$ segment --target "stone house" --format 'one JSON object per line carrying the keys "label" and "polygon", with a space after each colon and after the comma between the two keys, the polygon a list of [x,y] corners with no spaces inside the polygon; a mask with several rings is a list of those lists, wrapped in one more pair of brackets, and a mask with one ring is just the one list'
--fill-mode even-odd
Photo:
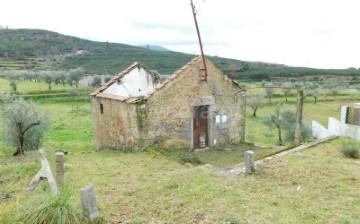
{"label": "stone house", "polygon": [[170,144],[187,144],[191,148],[210,147],[220,143],[238,143],[244,140],[245,132],[245,91],[238,83],[229,78],[208,59],[206,61],[208,76],[204,80],[202,58],[198,56],[176,71],[163,82],[157,83],[154,75],[142,65],[136,62],[120,73],[91,94],[94,135],[96,148],[99,150],[106,147],[115,148],[123,150],[133,150],[142,149],[160,141],[165,141]]}

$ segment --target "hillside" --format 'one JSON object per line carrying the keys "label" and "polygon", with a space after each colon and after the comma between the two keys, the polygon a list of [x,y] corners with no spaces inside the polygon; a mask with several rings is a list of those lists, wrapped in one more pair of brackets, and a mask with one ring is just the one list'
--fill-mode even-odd
{"label": "hillside", "polygon": [[[169,74],[178,69],[194,57],[194,55],[170,51],[160,51],[156,49],[140,47],[117,43],[92,41],[44,30],[28,29],[0,29],[0,69],[66,69],[82,67],[89,73],[106,74],[114,75],[135,61],[139,61],[150,69],[156,70],[162,74]],[[274,77],[292,77],[315,76],[333,75],[360,76],[360,70],[355,68],[345,69],[319,69],[287,66],[278,64],[259,62],[250,62],[233,59],[224,58],[215,56],[216,57],[209,57],[215,64],[227,74],[236,79],[256,80],[271,79]]]}
{"label": "hillside", "polygon": [[135,61],[139,61],[149,68],[157,70],[162,73],[170,73],[177,69],[190,60],[194,56],[192,55],[175,52],[161,52],[123,44],[91,41],[44,30],[20,29],[2,29],[0,32],[0,67],[5,68],[39,68],[66,69],[80,67],[84,67],[88,72],[95,73],[105,73],[114,74]]}
{"label": "hillside", "polygon": [[161,46],[153,45],[142,45],[138,46],[141,47],[156,51],[172,51],[168,49]]}

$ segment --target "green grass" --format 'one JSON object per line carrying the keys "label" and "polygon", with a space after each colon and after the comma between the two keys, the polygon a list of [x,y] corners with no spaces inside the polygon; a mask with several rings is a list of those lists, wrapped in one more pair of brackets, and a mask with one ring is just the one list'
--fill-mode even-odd
{"label": "green grass", "polygon": [[50,112],[52,119],[51,127],[45,137],[45,142],[44,147],[50,149],[56,149],[74,152],[85,151],[92,151],[96,149],[93,143],[92,120],[92,116],[90,108],[90,102],[88,101],[54,103],[47,101],[39,104],[39,108],[42,110],[46,110]]}
{"label": "green grass", "polygon": [[[263,124],[264,117],[273,112],[278,102],[284,103],[284,107],[296,107],[296,98],[289,98],[289,100],[286,104],[284,98],[275,98],[272,104],[266,104],[266,106],[262,108],[258,109],[257,115],[256,117],[252,116],[252,112],[251,108],[247,108],[246,121],[246,142],[253,142],[259,145],[268,147],[273,145],[277,143],[277,133],[275,129],[271,129],[267,126]],[[315,105],[311,100],[307,99],[304,104],[303,109],[306,116],[307,123],[310,125],[312,120],[316,120],[324,126],[327,127],[328,123],[328,117],[333,117],[340,120],[340,112],[341,106],[351,104],[357,102],[357,101],[347,98],[336,98],[335,100],[329,101],[320,101]]]}
{"label": "green grass", "polygon": [[17,220],[26,224],[57,223],[58,224],[77,224],[88,223],[82,213],[82,209],[77,206],[74,206],[71,200],[74,194],[68,190],[61,190],[58,195],[46,194],[41,194],[35,195],[28,200],[26,204],[21,207],[21,211],[17,217]]}
{"label": "green grass", "polygon": [[[359,165],[356,160],[346,158],[340,153],[341,138],[282,158],[268,161],[258,168],[255,174],[243,179],[233,179],[220,175],[213,171],[202,167],[186,167],[161,155],[154,155],[146,152],[132,153],[122,153],[114,151],[106,151],[82,154],[77,153],[66,156],[65,161],[67,165],[65,180],[66,186],[76,191],[92,183],[96,186],[97,201],[101,214],[108,222],[173,223],[224,223],[227,219],[243,223],[358,223],[360,204],[358,196],[360,192],[360,186]],[[4,209],[1,214],[14,214],[28,195],[37,194],[41,191],[49,191],[46,184],[32,193],[21,190],[12,194],[12,197],[0,202]],[[32,175],[29,173],[13,184],[15,188],[20,189],[29,181]],[[74,196],[73,201],[74,206],[80,206],[79,196]],[[7,191],[0,184],[0,192]]]}
{"label": "green grass", "polygon": [[200,160],[204,164],[210,164],[216,167],[221,168],[228,168],[240,163],[244,162],[244,154],[246,150],[251,150],[255,152],[255,159],[257,160],[273,154],[277,152],[282,151],[285,147],[270,147],[264,148],[249,144],[241,144],[239,145],[229,145],[219,146],[205,150],[196,152],[196,153]]}
{"label": "green grass", "polygon": [[[185,150],[161,154],[150,151],[135,153],[122,153],[115,151],[94,152],[92,129],[92,120],[89,101],[60,102],[53,99],[43,99],[36,102],[41,111],[48,110],[52,115],[52,124],[45,138],[44,148],[50,151],[47,157],[54,168],[54,150],[61,149],[73,153],[65,157],[66,170],[65,179],[66,187],[75,192],[91,183],[95,184],[98,204],[101,213],[108,222],[127,222],[210,223],[223,223],[230,220],[242,223],[325,223],[356,223],[360,218],[357,212],[360,208],[360,202],[357,196],[360,192],[359,160],[345,158],[340,151],[342,140],[337,140],[297,153],[267,162],[253,175],[241,180],[227,178],[202,167],[182,165],[178,160]],[[0,193],[9,193],[10,198],[0,199],[0,223],[16,223],[14,218],[25,202],[36,194],[43,194],[49,192],[49,187],[44,180],[33,193],[23,190],[40,167],[36,152],[30,152],[22,158],[13,158],[11,154],[14,148],[3,145],[1,140],[0,163]],[[227,167],[242,162],[244,151],[251,148],[256,151],[257,158],[280,149],[275,147],[268,147],[277,142],[262,136],[269,131],[261,122],[262,117],[274,109],[273,104],[259,110],[259,117],[253,119],[248,113],[246,125],[247,139],[250,133],[254,133],[253,139],[268,146],[264,148],[255,148],[250,145],[221,147],[197,153],[202,163],[209,163],[219,167]],[[307,118],[316,118],[323,122],[327,121],[327,116],[339,117],[339,106],[347,102],[339,101],[320,102],[317,106],[306,102],[304,110],[310,113]],[[81,207],[79,197],[75,194],[71,201],[74,206]]]}

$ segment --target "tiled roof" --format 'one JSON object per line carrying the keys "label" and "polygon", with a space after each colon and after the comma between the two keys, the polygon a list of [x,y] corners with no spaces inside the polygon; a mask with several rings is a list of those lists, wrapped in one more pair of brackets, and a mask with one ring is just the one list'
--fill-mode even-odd
{"label": "tiled roof", "polygon": [[[118,100],[122,101],[126,101],[128,103],[136,103],[141,101],[146,100],[154,94],[158,90],[163,88],[167,85],[173,80],[175,79],[185,70],[193,63],[197,61],[200,57],[201,56],[197,56],[189,62],[176,71],[165,80],[164,82],[158,83],[153,91],[142,97],[129,97],[119,96],[111,94],[107,94],[103,93],[101,93],[111,85],[116,82],[120,79],[126,74],[127,74],[136,67],[141,66],[138,62],[133,63],[133,64],[123,71],[114,77],[97,90],[90,94],[90,96],[95,96],[105,98]],[[236,81],[231,79],[232,81],[239,89],[244,90],[244,88],[239,85]],[[225,77],[230,79],[229,77],[225,75]],[[145,69],[143,66],[142,67]]]}

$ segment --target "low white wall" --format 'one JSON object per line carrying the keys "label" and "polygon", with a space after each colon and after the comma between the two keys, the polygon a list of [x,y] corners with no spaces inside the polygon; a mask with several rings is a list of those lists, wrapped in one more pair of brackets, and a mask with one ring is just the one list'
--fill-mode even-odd
{"label": "low white wall", "polygon": [[330,136],[330,135],[327,129],[319,123],[318,122],[313,120],[312,123],[312,132],[315,139],[322,139],[327,137]]}
{"label": "low white wall", "polygon": [[326,128],[319,123],[315,121],[312,121],[312,130],[314,138],[319,139],[325,138],[330,136],[332,135],[345,137],[349,137],[355,139],[360,140],[360,126],[348,124],[346,124],[332,117],[329,117],[328,124],[328,128]]}

